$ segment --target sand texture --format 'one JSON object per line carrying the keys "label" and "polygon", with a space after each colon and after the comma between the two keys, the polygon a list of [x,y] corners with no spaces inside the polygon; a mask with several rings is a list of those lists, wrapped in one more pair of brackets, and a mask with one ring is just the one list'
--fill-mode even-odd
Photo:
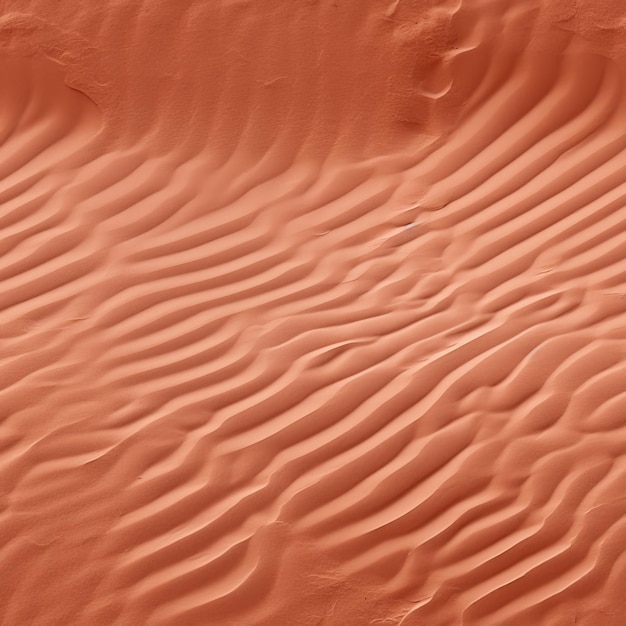
{"label": "sand texture", "polygon": [[614,0],[1,0],[0,10],[0,625],[9,626],[624,626],[626,620],[626,1]]}

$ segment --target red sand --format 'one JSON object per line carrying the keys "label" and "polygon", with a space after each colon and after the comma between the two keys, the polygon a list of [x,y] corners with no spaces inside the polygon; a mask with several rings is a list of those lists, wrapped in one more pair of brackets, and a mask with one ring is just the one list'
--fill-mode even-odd
{"label": "red sand", "polygon": [[626,151],[626,2],[603,0],[496,0],[104,1],[3,0],[0,12],[1,141],[0,440],[0,623],[4,626],[611,626],[626,620]]}

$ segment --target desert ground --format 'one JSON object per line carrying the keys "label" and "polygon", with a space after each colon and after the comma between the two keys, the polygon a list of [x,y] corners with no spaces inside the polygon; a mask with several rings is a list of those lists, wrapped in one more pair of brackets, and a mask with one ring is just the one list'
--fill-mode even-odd
{"label": "desert ground", "polygon": [[0,625],[9,626],[623,626],[626,618],[626,2],[619,0],[79,0],[1,0],[0,22]]}

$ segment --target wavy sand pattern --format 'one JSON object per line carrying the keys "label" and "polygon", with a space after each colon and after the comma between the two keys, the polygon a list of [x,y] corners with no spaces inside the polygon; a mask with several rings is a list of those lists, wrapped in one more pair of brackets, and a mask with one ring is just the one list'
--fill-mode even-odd
{"label": "wavy sand pattern", "polygon": [[528,626],[616,626],[624,623],[626,558],[626,7],[623,2],[436,0],[329,1],[108,2],[86,10],[83,3],[6,0],[0,16],[1,135],[0,478],[0,623],[9,626],[299,626]]}

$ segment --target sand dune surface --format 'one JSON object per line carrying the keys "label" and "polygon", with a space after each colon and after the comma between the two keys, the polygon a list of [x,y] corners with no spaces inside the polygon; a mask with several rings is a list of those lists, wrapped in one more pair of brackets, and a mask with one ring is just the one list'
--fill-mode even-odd
{"label": "sand dune surface", "polygon": [[264,0],[3,1],[0,12],[0,604],[2,626],[620,626],[626,621],[626,102],[626,2],[602,0]]}

